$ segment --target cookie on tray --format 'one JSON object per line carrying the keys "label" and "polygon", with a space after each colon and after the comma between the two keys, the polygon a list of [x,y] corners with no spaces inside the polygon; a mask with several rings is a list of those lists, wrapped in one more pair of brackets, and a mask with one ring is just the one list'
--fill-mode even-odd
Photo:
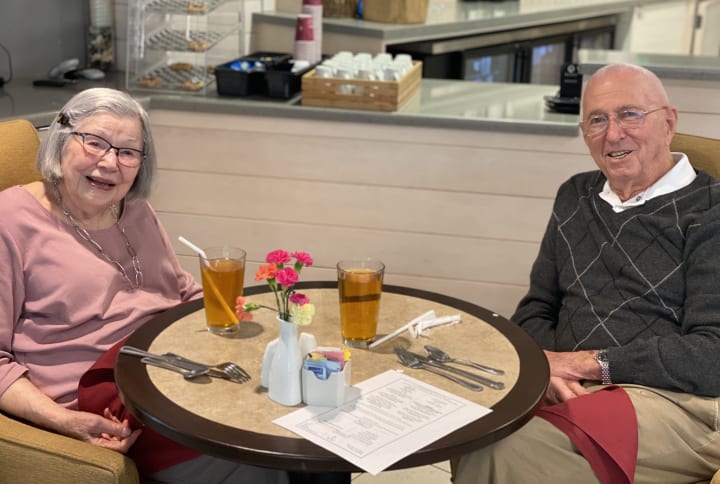
{"label": "cookie on tray", "polygon": [[198,91],[204,87],[204,82],[195,78],[183,81],[181,84],[181,88],[185,90],[192,91]]}
{"label": "cookie on tray", "polygon": [[207,5],[205,2],[197,1],[191,1],[193,2],[188,2],[187,9],[189,13],[205,13],[207,10]]}
{"label": "cookie on tray", "polygon": [[192,70],[193,66],[192,64],[188,63],[181,62],[177,62],[170,65],[170,69],[176,72],[187,72]]}
{"label": "cookie on tray", "polygon": [[202,40],[190,40],[187,44],[187,49],[191,51],[200,52],[206,51],[209,46],[209,42]]}
{"label": "cookie on tray", "polygon": [[156,87],[162,84],[162,79],[158,76],[148,76],[141,78],[138,82],[139,85],[145,87]]}

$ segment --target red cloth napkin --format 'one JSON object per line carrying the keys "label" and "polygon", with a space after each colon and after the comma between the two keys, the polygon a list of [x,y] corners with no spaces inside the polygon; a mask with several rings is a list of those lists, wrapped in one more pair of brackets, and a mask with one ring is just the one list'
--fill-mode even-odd
{"label": "red cloth napkin", "polygon": [[119,348],[125,343],[124,339],[106,352],[80,379],[78,390],[78,404],[80,410],[103,415],[104,409],[109,408],[112,413],[122,421],[128,419],[131,429],[143,428],[142,433],[128,452],[128,456],[134,460],[141,476],[150,475],[172,466],[200,456],[199,452],[185,447],[159,434],[145,426],[127,411],[119,397],[114,378],[114,365]]}
{"label": "red cloth napkin", "polygon": [[616,386],[608,386],[596,392],[578,397],[556,405],[541,407],[535,415],[547,420],[565,433],[588,461],[596,475],[603,484],[617,484],[632,483],[635,473],[638,445],[638,436],[636,415],[631,400],[623,388]]}

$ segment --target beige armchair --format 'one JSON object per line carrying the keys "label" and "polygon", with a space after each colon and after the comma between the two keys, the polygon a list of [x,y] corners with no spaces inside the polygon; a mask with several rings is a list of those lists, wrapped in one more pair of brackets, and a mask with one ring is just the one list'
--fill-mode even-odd
{"label": "beige armchair", "polygon": [[40,141],[34,126],[26,120],[12,120],[10,121],[0,122],[0,190],[16,185],[25,184],[41,178],[35,167],[35,160]]}
{"label": "beige armchair", "polygon": [[[671,143],[671,150],[686,153],[692,165],[697,169],[702,169],[720,181],[720,139],[716,139],[680,133],[676,133]],[[712,479],[711,484],[720,484],[720,469]]]}
{"label": "beige armchair", "polygon": [[709,138],[705,137],[681,133],[676,133],[673,138],[671,144],[671,150],[685,153],[694,167],[705,171],[720,181],[720,139]]}
{"label": "beige armchair", "polygon": [[[61,484],[137,484],[139,480],[137,469],[133,461],[122,454],[77,440],[37,428],[0,413],[0,482],[49,482]],[[32,124],[24,120],[0,122],[0,190],[41,179],[35,168],[35,160],[40,138]]]}

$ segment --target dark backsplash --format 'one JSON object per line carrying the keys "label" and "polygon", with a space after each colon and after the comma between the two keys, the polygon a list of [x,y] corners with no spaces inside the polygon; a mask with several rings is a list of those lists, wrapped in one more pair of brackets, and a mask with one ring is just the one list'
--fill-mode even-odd
{"label": "dark backsplash", "polygon": [[[86,62],[86,33],[89,20],[88,0],[1,0],[0,5],[0,43],[6,47],[12,56],[13,79],[26,79],[44,77],[50,68],[66,58],[78,58],[83,66]],[[7,78],[9,73],[5,52],[0,48],[0,77]]]}

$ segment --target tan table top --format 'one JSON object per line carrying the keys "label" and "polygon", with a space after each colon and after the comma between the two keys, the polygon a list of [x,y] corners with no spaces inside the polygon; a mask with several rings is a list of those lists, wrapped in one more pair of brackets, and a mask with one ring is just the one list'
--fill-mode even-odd
{"label": "tan table top", "polygon": [[[116,369],[118,385],[126,405],[138,417],[156,430],[184,444],[205,452],[249,463],[298,470],[325,471],[356,471],[354,466],[272,422],[276,418],[295,410],[272,402],[260,384],[262,357],[266,344],[279,335],[274,311],[264,310],[257,311],[253,322],[243,323],[239,332],[230,338],[206,332],[203,306],[196,300],[150,322],[131,337],[127,343],[156,353],[175,352],[196,360],[211,363],[234,360],[253,376],[249,383],[241,384],[205,377],[187,381],[181,375],[161,369],[142,365],[137,358],[120,354]],[[401,369],[411,376],[493,409],[493,413],[455,432],[390,468],[397,468],[428,464],[485,444],[509,433],[524,423],[539,402],[548,379],[547,364],[541,351],[521,330],[503,318],[475,305],[436,294],[385,285],[382,297],[378,332],[381,337],[432,308],[438,316],[461,314],[462,323],[433,328],[427,337],[413,338],[406,333],[370,351],[352,348],[352,382],[357,383],[390,369]],[[391,350],[398,344],[424,355],[423,345],[429,343],[445,349],[455,357],[469,359],[504,370],[504,376],[485,375],[505,383],[506,389],[474,392],[429,372],[404,368]],[[320,346],[342,346],[339,321],[339,307],[336,283],[301,283],[317,310],[313,324],[298,329],[314,334]],[[274,306],[274,297],[260,286],[245,290],[251,301]]]}

